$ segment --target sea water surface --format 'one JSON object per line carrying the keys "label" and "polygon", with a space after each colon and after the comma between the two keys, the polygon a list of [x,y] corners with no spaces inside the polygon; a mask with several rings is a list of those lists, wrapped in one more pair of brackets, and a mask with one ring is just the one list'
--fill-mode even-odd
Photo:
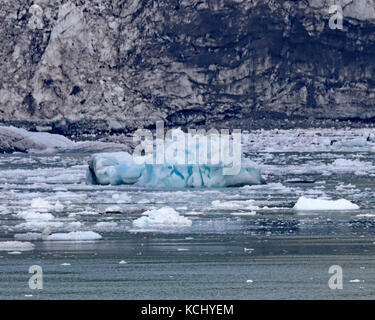
{"label": "sea water surface", "polygon": [[[268,138],[257,139],[249,135],[244,146],[245,155],[261,165],[267,185],[212,189],[147,189],[130,186],[94,186],[85,184],[85,173],[90,154],[22,154],[0,155],[0,299],[371,299],[375,298],[375,145],[370,143],[364,147],[333,147],[317,142],[315,131],[303,131],[304,140],[297,143],[300,132],[285,133],[277,140],[274,135],[262,134]],[[146,211],[168,206],[192,221],[191,226],[163,226],[139,228],[132,223]],[[315,198],[337,199],[344,198],[360,205],[360,210],[344,211],[294,211],[293,206],[300,196]],[[92,231],[101,235],[103,239],[92,241],[54,241],[34,239],[48,228],[51,233],[66,233],[74,231]],[[39,265],[43,271],[43,289],[33,291],[29,286],[29,267]],[[333,264],[343,269],[343,290],[333,290],[327,285],[331,275],[328,271]],[[12,250],[2,247],[1,242],[15,240],[34,243],[34,250]],[[38,210],[30,206],[41,199],[49,204],[46,208],[39,208],[44,214],[49,213],[54,217],[42,219],[22,213]],[[338,138],[347,139],[349,132]],[[338,132],[326,131],[328,136]]]}

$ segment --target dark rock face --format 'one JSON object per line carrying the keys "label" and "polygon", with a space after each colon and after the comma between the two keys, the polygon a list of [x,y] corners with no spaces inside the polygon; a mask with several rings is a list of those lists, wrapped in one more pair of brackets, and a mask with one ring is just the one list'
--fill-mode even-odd
{"label": "dark rock face", "polygon": [[328,11],[334,0],[189,0],[120,0],[116,1],[94,0],[46,1],[0,0],[1,46],[0,120],[12,120],[47,123],[64,133],[67,127],[90,132],[95,123],[100,123],[100,130],[131,131],[139,127],[152,127],[157,119],[164,119],[168,125],[179,126],[219,125],[231,127],[238,125],[245,129],[251,128],[251,119],[268,117],[278,124],[279,118],[347,119],[375,121],[375,0],[341,0],[344,16],[344,30],[332,30],[327,23],[332,15]]}

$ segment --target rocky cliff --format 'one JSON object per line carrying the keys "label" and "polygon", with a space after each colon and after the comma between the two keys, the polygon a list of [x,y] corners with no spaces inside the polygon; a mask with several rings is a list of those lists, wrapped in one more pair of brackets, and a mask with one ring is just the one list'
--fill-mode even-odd
{"label": "rocky cliff", "polygon": [[[204,125],[238,126],[248,129],[259,119],[268,119],[277,127],[282,119],[348,119],[374,122],[375,116],[375,0],[111,0],[11,0],[0,0],[0,59],[0,121],[48,125],[45,129],[64,133],[106,130],[131,131],[139,127],[151,127],[157,119],[164,119],[167,125],[195,126]],[[343,30],[329,28],[330,6],[335,3],[343,6]]]}

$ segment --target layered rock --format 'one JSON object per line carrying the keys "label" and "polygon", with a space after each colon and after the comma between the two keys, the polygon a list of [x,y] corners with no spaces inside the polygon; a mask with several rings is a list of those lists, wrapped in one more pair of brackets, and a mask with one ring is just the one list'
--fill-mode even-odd
{"label": "layered rock", "polygon": [[[284,0],[160,0],[156,1],[138,0],[107,1],[101,0],[55,0],[15,1],[0,0],[1,48],[0,120],[51,124],[51,131],[66,133],[71,131],[88,132],[95,130],[132,131],[137,128],[152,126],[157,119],[164,119],[167,125],[196,126],[201,125],[232,126],[239,125],[243,128],[251,128],[251,118],[257,116],[274,120],[276,126],[279,118],[347,119],[372,121],[375,117],[375,0]],[[328,22],[332,15],[329,11],[331,4],[341,4],[344,16],[344,29],[331,30]]]}

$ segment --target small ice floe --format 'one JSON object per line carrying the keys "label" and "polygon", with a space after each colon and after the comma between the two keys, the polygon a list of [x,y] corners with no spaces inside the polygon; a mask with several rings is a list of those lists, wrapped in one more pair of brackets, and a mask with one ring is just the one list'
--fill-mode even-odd
{"label": "small ice floe", "polygon": [[360,215],[356,215],[355,217],[360,218],[375,218],[375,214],[358,214]]}
{"label": "small ice floe", "polygon": [[128,263],[124,260],[122,260],[118,263],[121,264],[126,264]]}
{"label": "small ice floe", "polygon": [[189,249],[183,248],[178,248],[177,251],[184,252],[185,251],[189,251]]}
{"label": "small ice floe", "polygon": [[19,234],[15,234],[14,237],[16,240],[23,241],[33,241],[42,240],[42,235],[41,233],[27,232],[28,233]]}
{"label": "small ice floe", "polygon": [[251,253],[255,250],[252,248],[244,248],[244,252],[249,253]]}
{"label": "small ice floe", "polygon": [[50,221],[56,218],[49,212],[54,211],[61,212],[65,207],[58,201],[53,205],[46,200],[40,198],[36,198],[31,201],[30,209],[23,212],[18,213],[17,216],[29,222],[35,222]]}
{"label": "small ice floe", "polygon": [[31,204],[31,208],[36,210],[40,212],[47,212],[53,210],[54,210],[54,206],[49,203],[48,201],[41,198],[36,198],[32,200]]}
{"label": "small ice floe", "polygon": [[328,168],[333,171],[338,172],[336,171],[345,172],[355,172],[359,170],[371,170],[373,167],[372,163],[370,162],[361,161],[357,159],[343,159],[339,158],[334,161]]}
{"label": "small ice floe", "polygon": [[127,193],[123,193],[119,194],[114,194],[112,195],[112,199],[117,203],[119,204],[124,203],[130,203],[132,199]]}
{"label": "small ice floe", "polygon": [[43,213],[36,211],[32,210],[28,210],[30,211],[25,211],[17,214],[18,217],[23,219],[27,221],[49,221],[54,219],[54,216],[50,213]]}
{"label": "small ice floe", "polygon": [[23,253],[20,251],[11,251],[9,252],[8,253],[8,254],[13,255],[19,255]]}
{"label": "small ice floe", "polygon": [[308,198],[301,196],[296,203],[292,209],[300,211],[309,210],[358,210],[359,206],[347,200],[343,199],[336,200],[332,200],[314,199]]}
{"label": "small ice floe", "polygon": [[64,210],[64,206],[61,202],[57,200],[54,206],[54,210],[57,212],[62,212]]}
{"label": "small ice floe", "polygon": [[64,225],[64,229],[67,231],[77,231],[82,227],[82,223],[78,221],[74,221],[72,222],[67,223]]}
{"label": "small ice floe", "polygon": [[30,294],[26,294],[23,296],[28,297],[32,297],[34,295]]}
{"label": "small ice floe", "polygon": [[20,251],[29,251],[34,249],[35,247],[35,245],[29,242],[13,241],[4,241],[0,242],[0,251],[10,251],[15,252],[15,251],[19,252]]}
{"label": "small ice floe", "polygon": [[115,222],[99,222],[95,224],[94,228],[95,230],[104,231],[110,231],[117,227],[117,223]]}
{"label": "small ice floe", "polygon": [[362,281],[359,279],[353,279],[348,281],[351,283],[358,283]]}
{"label": "small ice floe", "polygon": [[62,263],[61,266],[71,266],[71,264],[69,263]]}
{"label": "small ice floe", "polygon": [[360,138],[352,139],[345,141],[341,142],[342,146],[347,147],[365,147],[367,144],[367,138],[363,137]]}
{"label": "small ice floe", "polygon": [[176,211],[172,208],[168,207],[163,207],[159,209],[150,210],[143,213],[143,217],[141,217],[133,221],[133,225],[138,228],[149,228],[182,227],[189,227],[192,225],[192,221],[186,217],[182,216]]}
{"label": "small ice floe", "polygon": [[64,224],[63,222],[49,221],[27,221],[29,222],[22,223],[15,226],[14,229],[16,231],[40,232],[41,232],[46,228],[50,228],[48,227],[55,228],[63,228]]}
{"label": "small ice floe", "polygon": [[44,240],[53,241],[87,241],[98,240],[102,238],[103,237],[99,234],[92,231],[73,231],[75,232],[65,233],[56,233],[49,235],[48,236],[44,238]]}
{"label": "small ice floe", "polygon": [[254,206],[254,200],[250,200],[238,201],[240,200],[232,201],[226,201],[214,200],[213,202],[212,200],[212,205],[214,208],[228,210],[241,209],[254,210],[258,210],[259,208],[258,206]]}
{"label": "small ice floe", "polygon": [[326,146],[330,146],[332,142],[333,141],[329,138],[325,137],[319,137],[318,139],[317,137],[317,142],[321,145]]}
{"label": "small ice floe", "polygon": [[105,213],[108,214],[119,214],[123,212],[123,211],[119,206],[115,205],[111,206],[110,206],[105,209]]}
{"label": "small ice floe", "polygon": [[245,281],[247,282],[245,283],[253,283],[253,280],[249,279]]}
{"label": "small ice floe", "polygon": [[190,211],[183,214],[188,215],[194,216],[197,215],[201,215],[204,213],[200,212],[194,211]]}
{"label": "small ice floe", "polygon": [[182,207],[178,207],[175,209],[180,210],[184,211],[189,209],[187,208],[189,207],[184,206]]}

